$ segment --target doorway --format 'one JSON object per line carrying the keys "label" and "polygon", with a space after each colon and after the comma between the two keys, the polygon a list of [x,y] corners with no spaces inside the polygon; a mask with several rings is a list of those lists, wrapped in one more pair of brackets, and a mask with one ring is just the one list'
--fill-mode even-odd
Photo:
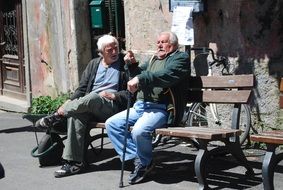
{"label": "doorway", "polygon": [[22,6],[21,0],[11,0],[9,1],[0,1],[0,95],[15,98],[22,100],[26,100],[25,68],[24,57],[23,32]]}

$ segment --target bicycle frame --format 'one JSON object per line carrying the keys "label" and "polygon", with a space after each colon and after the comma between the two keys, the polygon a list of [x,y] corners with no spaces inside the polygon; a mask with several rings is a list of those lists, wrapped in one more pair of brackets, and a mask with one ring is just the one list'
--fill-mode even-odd
{"label": "bicycle frame", "polygon": [[[200,48],[191,48],[191,50],[196,50],[203,51],[203,52],[199,54],[204,54],[209,55],[210,53],[208,52],[211,52],[211,55],[213,60],[212,62],[208,62],[208,72],[207,76],[213,76],[212,67],[215,63],[219,62],[219,63],[215,65],[218,66],[220,65],[220,62],[224,67],[225,69],[227,66],[227,64],[223,64],[225,63],[221,61],[223,60],[217,60],[215,57],[213,50],[209,48],[204,47]],[[217,104],[210,103],[209,105],[212,115],[214,119],[215,124],[221,125],[221,120],[220,122],[218,111],[216,105]],[[198,115],[201,117],[199,113]],[[210,88],[209,90],[211,90]],[[197,114],[196,112],[195,114]]]}

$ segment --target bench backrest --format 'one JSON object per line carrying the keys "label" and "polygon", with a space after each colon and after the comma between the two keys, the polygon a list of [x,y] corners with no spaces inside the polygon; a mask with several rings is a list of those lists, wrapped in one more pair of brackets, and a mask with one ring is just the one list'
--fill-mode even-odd
{"label": "bench backrest", "polygon": [[252,93],[252,89],[254,86],[254,75],[251,74],[247,75],[237,75],[215,76],[207,76],[191,77],[189,81],[188,96],[187,95],[188,102],[199,102],[220,103],[225,103],[225,104],[229,103],[234,104],[236,103],[245,104],[249,102]]}

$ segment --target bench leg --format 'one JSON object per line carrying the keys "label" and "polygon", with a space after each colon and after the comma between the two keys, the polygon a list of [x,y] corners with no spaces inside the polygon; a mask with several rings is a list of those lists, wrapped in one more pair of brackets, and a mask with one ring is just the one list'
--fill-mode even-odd
{"label": "bench leg", "polygon": [[101,129],[101,138],[100,151],[99,153],[101,153],[104,147],[103,148],[104,144],[104,133],[105,135],[104,129]]}
{"label": "bench leg", "polygon": [[[86,165],[90,165],[89,164],[87,160],[87,155],[88,147],[90,146],[92,151],[94,155],[95,156],[96,156],[101,153],[104,147],[103,148],[104,144],[104,137],[108,136],[107,135],[104,130],[102,127],[101,132],[100,134],[93,135],[95,136],[90,136],[90,130],[88,130],[87,129],[85,138],[84,155],[84,161]],[[100,149],[97,151],[95,147],[92,144],[93,140],[94,141],[98,139],[100,139],[101,143],[100,145]]]}
{"label": "bench leg", "polygon": [[262,169],[262,173],[264,189],[269,190],[273,190],[274,188],[274,182],[273,184],[274,178],[274,171],[275,167],[283,158],[283,153],[280,153],[276,155],[275,151],[278,146],[279,145],[271,144],[267,144],[267,149],[263,162]]}
{"label": "bench leg", "polygon": [[[89,144],[91,147],[95,155],[98,155],[99,154],[103,151],[104,147],[104,137],[108,136],[107,135],[104,130],[105,129],[101,129],[101,133],[91,137]],[[100,149],[99,149],[97,154],[97,152],[91,143],[96,140],[99,139],[100,139]]]}
{"label": "bench leg", "polygon": [[239,163],[247,169],[246,175],[250,176],[254,176],[254,172],[252,167],[249,164],[247,159],[244,154],[238,141],[234,142],[228,142],[230,141],[226,142],[226,145],[228,150],[232,155],[232,157],[233,155],[235,159],[236,158]]}
{"label": "bench leg", "polygon": [[207,148],[207,146],[208,142],[204,140],[199,140],[199,149],[195,162],[195,171],[196,175],[199,185],[199,189],[203,190],[204,189],[208,189],[208,185],[206,181],[206,177],[205,166],[206,161],[209,155]]}

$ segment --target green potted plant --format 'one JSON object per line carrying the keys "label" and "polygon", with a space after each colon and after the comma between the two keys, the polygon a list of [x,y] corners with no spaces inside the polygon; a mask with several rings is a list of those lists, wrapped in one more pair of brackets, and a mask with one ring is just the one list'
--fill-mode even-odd
{"label": "green potted plant", "polygon": [[54,112],[68,99],[70,95],[68,94],[62,94],[53,99],[51,96],[40,96],[32,99],[32,105],[30,110],[29,113],[23,115],[23,118],[28,120],[32,122],[33,124],[39,119]]}

